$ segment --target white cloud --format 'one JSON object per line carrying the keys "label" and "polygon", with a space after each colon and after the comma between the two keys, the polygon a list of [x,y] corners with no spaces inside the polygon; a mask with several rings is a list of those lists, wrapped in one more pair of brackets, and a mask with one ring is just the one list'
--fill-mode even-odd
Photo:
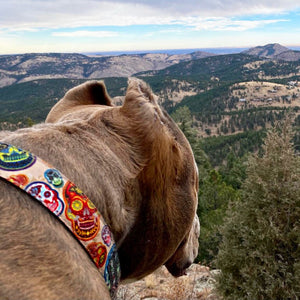
{"label": "white cloud", "polygon": [[115,32],[107,31],[94,31],[80,30],[82,31],[64,32],[56,32],[52,33],[52,36],[61,37],[72,37],[70,38],[78,37],[76,38],[83,37],[103,38],[105,37],[117,37],[119,34]]}
{"label": "white cloud", "polygon": [[190,0],[154,0],[150,1],[142,0],[119,0],[115,1],[83,0],[25,0],[21,1],[17,0],[0,0],[0,29],[4,28],[11,31],[16,30],[32,30],[36,28],[73,28],[87,26],[107,26],[114,25],[118,26],[144,24],[171,24],[180,20],[181,23],[187,22],[190,16],[201,18],[210,18],[214,17],[225,18],[230,18],[241,15],[283,13],[300,7],[299,0],[250,0],[246,1],[242,0],[204,0],[200,1]]}
{"label": "white cloud", "polygon": [[195,30],[199,30],[199,31],[203,30],[218,31],[244,31],[264,26],[270,24],[287,21],[288,20],[281,19],[259,20],[238,20],[227,18],[208,18],[200,20],[198,18],[194,19],[193,17],[188,20],[186,20],[185,24],[191,26]]}
{"label": "white cloud", "polygon": [[[300,13],[300,0],[170,0],[45,0],[0,0],[0,35],[1,53],[29,52],[38,51],[44,52],[55,51],[66,51],[123,50],[138,49],[142,50],[158,48],[207,47],[226,45],[239,45],[243,43],[255,43],[270,40],[287,44],[298,43],[299,39],[297,35],[299,31],[297,21],[293,14],[288,15],[289,12]],[[131,25],[142,25],[128,28],[110,28],[110,26],[129,26]],[[268,33],[259,29],[254,36],[254,29],[264,27]],[[141,26],[143,25],[169,25],[167,26]],[[275,28],[266,25],[279,24]],[[254,37],[261,34],[260,40]],[[110,38],[108,43],[104,38]],[[269,34],[274,30],[274,35]],[[248,30],[247,35],[243,32]]]}

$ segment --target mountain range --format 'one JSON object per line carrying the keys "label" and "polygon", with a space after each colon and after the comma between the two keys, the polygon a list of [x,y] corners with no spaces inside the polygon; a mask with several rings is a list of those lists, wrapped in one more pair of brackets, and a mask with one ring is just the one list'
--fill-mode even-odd
{"label": "mountain range", "polygon": [[[217,56],[216,54],[199,51],[187,54],[175,54],[171,55],[166,53],[129,54],[116,56],[89,56],[81,54],[51,53],[39,53],[12,55],[4,55],[0,56],[0,87],[8,86],[12,84],[25,82],[40,79],[53,79],[58,78],[81,79],[103,78],[112,77],[128,77],[140,72],[161,70],[174,65],[184,62],[197,61],[209,57]],[[282,46],[278,44],[270,44],[253,48],[240,52],[243,54],[270,60],[297,61],[300,59],[300,51],[294,51]]]}
{"label": "mountain range", "polygon": [[210,53],[196,52],[188,54],[159,54],[155,53],[112,56],[90,56],[79,54],[29,54],[0,56],[0,112],[0,129],[12,130],[44,121],[51,107],[71,88],[89,79],[103,79],[115,104],[119,105],[124,98],[127,85],[128,76],[136,76],[149,83],[155,94],[159,96],[159,102],[179,123],[184,121],[187,116],[199,136],[205,138],[204,149],[214,165],[220,165],[231,150],[239,157],[250,151],[257,151],[264,134],[264,130],[283,120],[288,113],[298,133],[295,147],[300,151],[300,59],[296,60],[300,51],[292,51],[277,44],[255,47],[239,53],[218,55]]}
{"label": "mountain range", "polygon": [[106,78],[109,77],[127,77],[139,72],[149,70],[159,70],[183,61],[188,61],[208,57],[215,54],[203,52],[196,52],[189,54],[172,55],[164,54],[142,54],[111,56],[88,56],[81,54],[50,53],[42,54],[34,54],[6,55],[0,56],[0,87],[23,82],[39,79],[69,78],[76,79]]}

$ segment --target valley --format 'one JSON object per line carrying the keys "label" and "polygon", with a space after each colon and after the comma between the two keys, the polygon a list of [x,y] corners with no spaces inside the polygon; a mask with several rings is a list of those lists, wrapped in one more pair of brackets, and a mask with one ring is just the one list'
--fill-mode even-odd
{"label": "valley", "polygon": [[[235,135],[242,140],[249,132],[258,135],[267,128],[269,128],[289,114],[299,132],[300,120],[300,51],[292,51],[276,43],[247,50],[240,53],[221,55],[203,52],[198,52],[187,54],[174,54],[158,53],[111,56],[88,56],[80,54],[32,54],[0,56],[0,129],[10,130],[42,122],[53,105],[61,98],[67,90],[89,79],[100,79],[104,80],[108,90],[116,105],[121,105],[125,95],[128,76],[139,77],[149,83],[153,90],[159,97],[160,104],[171,114],[185,107],[191,112],[190,122],[198,137],[206,140]],[[234,144],[230,144],[230,149],[234,149]],[[217,163],[221,163],[223,154]]]}

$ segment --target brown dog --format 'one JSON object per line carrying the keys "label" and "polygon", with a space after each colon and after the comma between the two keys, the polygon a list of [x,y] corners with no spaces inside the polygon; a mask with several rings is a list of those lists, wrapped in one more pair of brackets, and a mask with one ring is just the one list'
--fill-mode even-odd
{"label": "brown dog", "polygon": [[[167,114],[157,105],[156,98],[148,86],[142,80],[132,79],[129,83],[124,104],[121,108],[113,106],[103,83],[95,81],[88,82],[72,89],[51,109],[45,124],[12,132],[0,132],[0,141],[28,150],[54,166],[85,192],[94,203],[110,227],[116,241],[121,264],[122,280],[128,282],[140,279],[164,264],[174,276],[180,276],[193,261],[198,252],[199,219],[196,215],[198,180],[197,169],[190,146],[183,134]],[[111,299],[103,278],[89,257],[78,242],[59,221],[40,204],[22,191],[0,178],[0,299]]]}

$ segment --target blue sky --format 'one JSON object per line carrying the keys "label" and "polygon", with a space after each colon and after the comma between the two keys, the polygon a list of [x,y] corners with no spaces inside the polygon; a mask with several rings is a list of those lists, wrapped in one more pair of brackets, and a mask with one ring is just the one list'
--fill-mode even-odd
{"label": "blue sky", "polygon": [[0,54],[5,54],[35,52],[96,52],[119,51],[198,48],[239,47],[250,47],[272,43],[279,43],[287,47],[300,46],[300,1],[290,0],[193,0],[149,0],[114,1],[84,0],[0,0]]}

